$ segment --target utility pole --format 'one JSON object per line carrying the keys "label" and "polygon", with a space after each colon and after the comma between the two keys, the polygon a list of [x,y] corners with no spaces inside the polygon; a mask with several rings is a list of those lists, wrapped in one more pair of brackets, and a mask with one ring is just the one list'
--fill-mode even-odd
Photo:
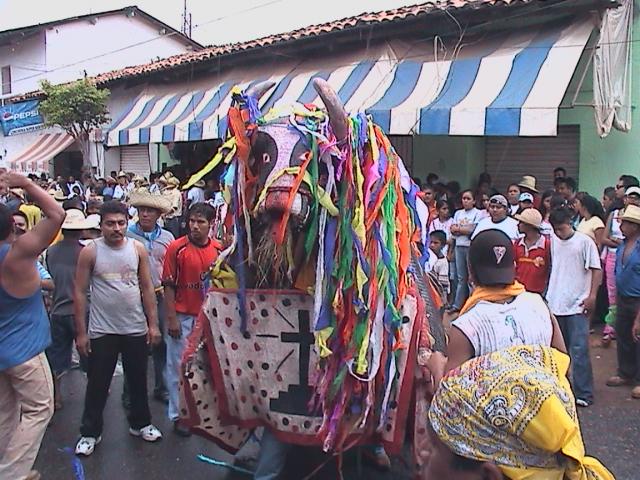
{"label": "utility pole", "polygon": [[184,3],[182,17],[182,25],[181,32],[187,37],[191,38],[192,34],[192,16],[190,12],[188,12],[187,1],[188,0],[184,0]]}

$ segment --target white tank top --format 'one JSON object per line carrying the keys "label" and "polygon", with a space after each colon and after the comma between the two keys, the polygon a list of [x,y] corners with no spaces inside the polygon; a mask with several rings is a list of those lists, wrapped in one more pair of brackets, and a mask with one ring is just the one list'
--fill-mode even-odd
{"label": "white tank top", "polygon": [[550,311],[540,295],[528,292],[518,295],[511,303],[496,303],[485,301],[481,301],[470,310],[456,319],[452,324],[463,332],[473,346],[476,357],[517,345],[536,345],[551,346],[553,330]]}

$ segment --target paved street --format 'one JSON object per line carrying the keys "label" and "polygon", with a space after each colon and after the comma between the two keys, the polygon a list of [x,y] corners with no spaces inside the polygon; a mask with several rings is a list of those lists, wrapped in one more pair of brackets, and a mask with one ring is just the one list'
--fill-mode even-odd
{"label": "paved street", "polygon": [[[202,453],[218,460],[231,461],[231,457],[211,443],[197,437],[185,439],[173,435],[159,403],[152,401],[154,422],[166,435],[159,444],[148,444],[127,434],[128,427],[120,403],[122,376],[114,377],[111,395],[105,413],[105,428],[103,440],[92,457],[82,459],[86,480],[105,480],[115,478],[126,480],[143,478],[166,479],[188,478],[192,480],[242,479],[249,477],[230,473],[223,468],[204,464],[196,459],[197,454]],[[605,379],[615,368],[615,349],[592,348],[592,355],[596,380],[596,404],[587,410],[581,410],[582,426],[588,453],[596,456],[611,469],[618,480],[636,480],[640,469],[640,458],[637,454],[637,442],[640,437],[640,402],[631,400],[628,389],[611,389],[604,386]],[[75,480],[70,456],[60,449],[73,446],[77,437],[84,391],[84,378],[77,369],[64,378],[65,407],[54,416],[46,435],[36,465],[43,474],[44,480]],[[313,452],[304,450],[293,457],[289,478],[299,480],[306,476],[300,472],[311,470],[323,460]],[[364,466],[361,478],[376,480],[381,479],[410,480],[406,469],[400,461],[395,461],[393,474],[380,474]],[[350,480],[358,478],[354,454],[345,457],[344,479]],[[335,465],[332,461],[316,479],[337,479]]]}

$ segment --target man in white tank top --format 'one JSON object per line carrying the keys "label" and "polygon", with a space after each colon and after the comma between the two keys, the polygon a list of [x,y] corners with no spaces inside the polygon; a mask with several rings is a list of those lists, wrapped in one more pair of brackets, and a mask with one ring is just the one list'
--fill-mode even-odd
{"label": "man in white tank top", "polygon": [[[101,440],[103,421],[103,412],[117,358],[121,354],[132,407],[128,416],[130,434],[151,442],[158,440],[163,436],[151,422],[147,389],[147,359],[150,346],[160,342],[156,302],[147,250],[140,242],[126,237],[127,221],[127,206],[117,201],[105,202],[101,209],[101,227],[102,238],[96,239],[82,250],[78,260],[75,283],[74,306],[76,333],[76,343],[79,353],[88,358],[87,383],[84,410],[80,431],[81,437],[76,445],[75,454],[90,455]],[[91,285],[91,299],[89,310],[88,334],[86,329],[87,291]]]}
{"label": "man in white tank top", "polygon": [[449,334],[448,357],[445,367],[443,358],[434,358],[428,365],[437,383],[445,372],[457,367],[469,359],[517,345],[536,345],[551,346],[566,354],[566,348],[558,324],[541,296],[535,293],[526,292],[523,286],[515,280],[515,268],[513,246],[508,236],[501,231],[491,229],[480,233],[473,239],[469,251],[469,269],[474,291],[462,308],[460,316],[453,321]]}

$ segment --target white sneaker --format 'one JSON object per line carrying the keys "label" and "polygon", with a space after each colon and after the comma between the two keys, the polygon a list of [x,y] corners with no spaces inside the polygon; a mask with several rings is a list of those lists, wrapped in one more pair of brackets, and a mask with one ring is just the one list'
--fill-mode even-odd
{"label": "white sneaker", "polygon": [[75,455],[81,455],[88,456],[92,454],[95,448],[95,446],[101,442],[101,436],[96,437],[86,437],[82,436],[79,440],[76,445],[75,450]]}
{"label": "white sneaker", "polygon": [[130,434],[137,437],[142,437],[142,439],[148,442],[154,442],[162,438],[162,433],[153,425],[151,424],[141,429],[136,429],[130,428],[129,431]]}

